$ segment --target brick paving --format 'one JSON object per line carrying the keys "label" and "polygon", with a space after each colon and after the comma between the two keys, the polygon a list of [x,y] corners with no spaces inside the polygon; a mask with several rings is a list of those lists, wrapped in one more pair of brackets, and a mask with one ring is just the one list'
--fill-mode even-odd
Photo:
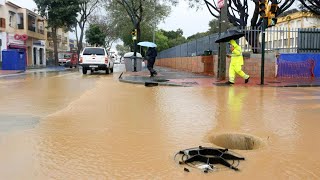
{"label": "brick paving", "polygon": [[[156,69],[158,72],[158,77],[149,78],[149,72],[145,69],[139,72],[124,72],[119,80],[122,82],[132,83],[139,84],[145,84],[145,82],[154,82],[159,84],[157,85],[180,86],[205,87],[220,86],[225,86],[224,84],[227,80],[222,81],[218,81],[214,76],[197,73],[194,73],[179,71],[170,68],[156,67]],[[265,78],[263,87],[320,87],[320,78]],[[248,86],[248,87],[252,86],[261,87],[261,81],[260,77],[251,77],[249,83],[245,84],[243,79],[241,77],[237,77],[234,86]],[[165,82],[160,82],[163,80],[170,80]]]}

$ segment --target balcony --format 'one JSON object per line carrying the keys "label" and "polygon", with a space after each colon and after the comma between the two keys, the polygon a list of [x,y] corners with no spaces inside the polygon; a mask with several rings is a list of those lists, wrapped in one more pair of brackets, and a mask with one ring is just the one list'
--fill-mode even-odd
{"label": "balcony", "polygon": [[34,32],[36,32],[36,28],[33,26],[28,26],[28,30]]}
{"label": "balcony", "polygon": [[24,29],[24,25],[22,24],[17,24],[17,26],[19,30],[23,30]]}

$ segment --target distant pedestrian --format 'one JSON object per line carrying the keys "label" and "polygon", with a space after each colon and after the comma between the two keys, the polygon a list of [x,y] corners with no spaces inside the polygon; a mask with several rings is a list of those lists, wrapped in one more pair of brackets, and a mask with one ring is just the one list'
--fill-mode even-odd
{"label": "distant pedestrian", "polygon": [[150,77],[153,77],[157,75],[157,73],[153,68],[156,58],[157,55],[157,51],[155,47],[149,47],[147,52],[146,54],[148,63],[147,61],[147,67],[150,72]]}
{"label": "distant pedestrian", "polygon": [[241,47],[237,44],[235,40],[230,40],[230,51],[233,53],[230,55],[226,55],[231,59],[229,67],[229,81],[225,83],[231,85],[235,83],[235,78],[236,74],[237,74],[243,78],[245,79],[245,83],[248,83],[249,81],[250,76],[246,74],[242,71],[242,67],[244,63],[243,58],[242,51]]}

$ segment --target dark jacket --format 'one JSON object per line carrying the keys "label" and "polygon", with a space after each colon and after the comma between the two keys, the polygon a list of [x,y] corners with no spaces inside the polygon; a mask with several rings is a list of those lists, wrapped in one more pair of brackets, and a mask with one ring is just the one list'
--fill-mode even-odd
{"label": "dark jacket", "polygon": [[146,56],[150,58],[155,58],[157,56],[157,52],[156,48],[148,48],[148,50]]}

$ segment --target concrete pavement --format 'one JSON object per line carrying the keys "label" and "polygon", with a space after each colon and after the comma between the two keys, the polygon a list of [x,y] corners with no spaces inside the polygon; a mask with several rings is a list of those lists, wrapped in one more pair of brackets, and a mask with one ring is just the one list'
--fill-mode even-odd
{"label": "concrete pavement", "polygon": [[[150,77],[149,72],[146,68],[139,72],[125,72],[119,77],[119,81],[129,83],[148,85],[150,84],[156,86],[158,85],[163,86],[177,86],[200,87],[225,86],[224,81],[219,81],[213,76],[206,75],[188,72],[178,71],[174,69],[161,67],[155,67],[159,75],[155,77]],[[294,78],[265,78],[263,87],[320,87],[320,78],[304,78],[300,79]],[[243,79],[239,75],[236,79],[236,83],[232,86],[257,86],[261,87],[261,79],[259,78],[251,77],[249,83],[245,84]]]}
{"label": "concrete pavement", "polygon": [[21,74],[37,72],[48,72],[57,71],[61,71],[70,70],[67,68],[65,68],[61,66],[52,66],[54,67],[37,68],[29,68],[25,71],[21,70],[1,70],[0,68],[0,78],[3,77],[12,76]]}
{"label": "concrete pavement", "polygon": [[[193,87],[201,87],[224,86],[224,81],[219,81],[213,76],[203,74],[178,71],[174,69],[161,67],[155,67],[158,73],[158,76],[150,78],[149,71],[145,68],[139,72],[123,72],[119,78],[120,82],[137,84],[155,86],[170,86]],[[263,87],[320,87],[320,78],[303,78],[299,79],[295,78],[265,78]],[[25,73],[29,73],[41,71],[59,71],[70,70],[70,69],[58,66],[59,67],[51,67],[36,69],[27,69],[26,71],[6,70],[0,70],[0,78],[3,77],[21,74]],[[261,87],[261,79],[259,78],[251,77],[249,83],[245,84],[243,79],[237,76],[236,83],[232,86],[257,86]]]}

